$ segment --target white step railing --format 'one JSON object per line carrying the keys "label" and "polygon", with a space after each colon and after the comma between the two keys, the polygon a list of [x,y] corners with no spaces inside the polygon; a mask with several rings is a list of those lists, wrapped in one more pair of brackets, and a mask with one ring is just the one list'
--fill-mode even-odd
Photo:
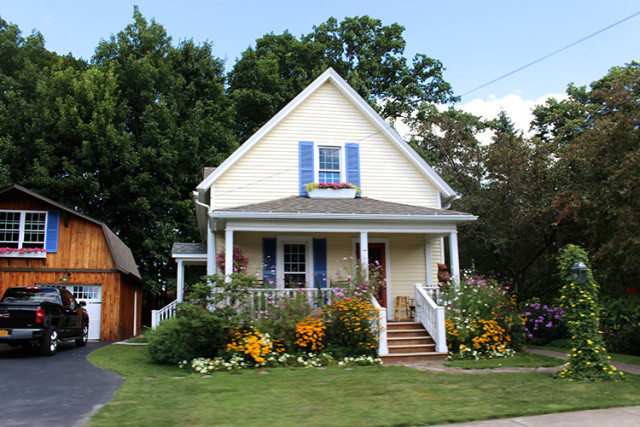
{"label": "white step railing", "polygon": [[377,328],[379,332],[378,347],[378,356],[389,355],[388,347],[387,334],[387,309],[382,307],[381,306],[375,297],[372,296],[371,300],[374,307],[378,311],[378,316],[375,320]]}
{"label": "white step railing", "polygon": [[415,284],[415,311],[416,321],[422,324],[432,337],[436,344],[436,352],[448,352],[446,341],[445,314],[445,307],[437,305],[424,287],[420,284]]}
{"label": "white step railing", "polygon": [[152,324],[152,328],[155,330],[161,321],[174,317],[178,300],[175,300],[164,307],[158,310],[152,310],[151,318]]}

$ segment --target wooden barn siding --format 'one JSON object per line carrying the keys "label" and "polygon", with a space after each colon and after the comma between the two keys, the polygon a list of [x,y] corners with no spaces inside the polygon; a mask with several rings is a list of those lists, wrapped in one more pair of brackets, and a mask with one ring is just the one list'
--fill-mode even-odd
{"label": "wooden barn siding", "polygon": [[[31,286],[37,283],[46,284],[62,284],[59,280],[65,271],[70,270],[71,276],[65,284],[98,285],[102,286],[102,294],[100,336],[100,340],[113,341],[129,337],[132,333],[133,314],[130,321],[120,316],[124,312],[120,294],[121,290],[122,274],[118,272],[103,231],[102,226],[69,213],[61,212],[59,226],[58,247],[57,252],[47,254],[46,259],[0,257],[0,292],[4,293],[8,286]],[[40,210],[45,211],[56,209],[48,204],[21,194],[21,197],[6,197],[0,200],[0,209],[25,210]],[[113,270],[102,272],[76,272],[72,270]],[[131,331],[128,336],[124,325],[128,322]],[[68,222],[65,228],[65,214]],[[41,271],[24,271],[34,269]],[[131,295],[131,306],[133,301]],[[140,310],[141,300],[138,309]]]}
{"label": "wooden barn siding", "polygon": [[[142,296],[141,287],[125,276],[122,275],[120,289],[120,316],[117,333],[115,339],[120,340],[134,336],[134,319],[136,323],[136,333],[140,335],[141,321],[141,314]],[[137,307],[134,300],[137,299]],[[136,313],[134,316],[134,308]]]}
{"label": "wooden barn siding", "polygon": [[[101,226],[69,213],[62,211],[60,217],[58,243],[58,252],[47,254],[46,263],[46,268],[61,268],[70,269],[74,268],[95,269],[112,269],[116,268]],[[55,208],[36,199],[27,198],[19,200],[0,200],[0,210],[10,209],[15,210],[34,210],[47,211]],[[11,258],[0,258],[0,267],[43,267],[43,260],[35,259],[29,259],[27,266],[27,259]],[[67,218],[67,226],[65,227],[65,214]]]}
{"label": "wooden barn siding", "polygon": [[219,178],[215,184],[214,209],[226,208],[291,196],[299,193],[299,174],[298,141],[312,141],[316,144],[327,144],[360,143],[361,181],[363,189],[363,196],[381,200],[436,208],[440,208],[437,190],[425,176],[364,116],[346,99],[332,83],[327,82],[271,131]]}

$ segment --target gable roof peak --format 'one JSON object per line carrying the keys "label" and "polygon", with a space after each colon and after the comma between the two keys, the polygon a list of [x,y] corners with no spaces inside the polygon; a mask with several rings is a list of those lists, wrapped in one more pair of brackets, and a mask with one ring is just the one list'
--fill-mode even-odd
{"label": "gable roof peak", "polygon": [[394,143],[405,156],[430,180],[438,190],[441,196],[442,204],[446,205],[457,198],[457,194],[409,145],[369,104],[366,100],[359,95],[332,67],[328,68],[236,150],[212,173],[197,186],[197,192],[204,192],[238,160],[277,125],[329,80],[373,125],[379,128],[381,133]]}

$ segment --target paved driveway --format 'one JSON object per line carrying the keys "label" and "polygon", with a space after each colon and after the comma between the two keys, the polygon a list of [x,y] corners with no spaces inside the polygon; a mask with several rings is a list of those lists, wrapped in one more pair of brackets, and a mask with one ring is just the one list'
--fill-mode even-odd
{"label": "paved driveway", "polygon": [[4,344],[0,344],[0,427],[29,426],[80,426],[88,420],[89,415],[112,398],[113,394],[124,382],[123,378],[116,374],[96,367],[87,361],[87,354],[109,343],[89,342],[86,347],[76,347],[74,342],[60,344],[58,353],[51,357],[42,357],[21,348],[14,349]]}

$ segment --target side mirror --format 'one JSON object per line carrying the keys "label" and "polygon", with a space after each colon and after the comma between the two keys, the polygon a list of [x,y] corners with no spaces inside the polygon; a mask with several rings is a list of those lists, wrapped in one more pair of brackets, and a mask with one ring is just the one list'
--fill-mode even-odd
{"label": "side mirror", "polygon": [[85,301],[81,301],[77,304],[79,305],[77,306],[84,307],[87,305]]}

